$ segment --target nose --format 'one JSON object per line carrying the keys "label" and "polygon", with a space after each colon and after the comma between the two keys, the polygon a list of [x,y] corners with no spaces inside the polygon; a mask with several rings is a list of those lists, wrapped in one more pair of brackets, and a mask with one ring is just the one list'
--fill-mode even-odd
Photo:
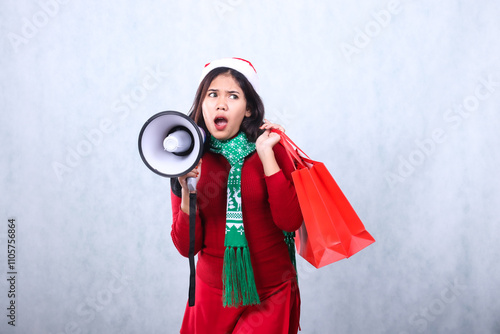
{"label": "nose", "polygon": [[227,105],[223,97],[219,97],[217,101],[216,108],[219,112],[219,110],[226,111],[227,109]]}

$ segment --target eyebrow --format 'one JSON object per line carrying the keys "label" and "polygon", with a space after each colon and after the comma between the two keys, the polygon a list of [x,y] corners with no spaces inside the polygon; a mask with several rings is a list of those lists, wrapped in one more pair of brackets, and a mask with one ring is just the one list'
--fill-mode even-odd
{"label": "eyebrow", "polygon": [[[234,94],[240,94],[240,92],[239,91],[229,90],[231,91],[226,91],[227,93]],[[214,91],[218,92],[220,90],[218,89],[211,88],[207,90],[210,91]]]}

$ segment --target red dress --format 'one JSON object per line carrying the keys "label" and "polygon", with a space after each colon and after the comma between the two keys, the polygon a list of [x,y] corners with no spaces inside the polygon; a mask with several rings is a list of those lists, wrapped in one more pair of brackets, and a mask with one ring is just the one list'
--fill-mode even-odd
{"label": "red dress", "polygon": [[[227,180],[230,166],[226,159],[220,155],[210,152],[204,154],[201,169],[201,175],[197,187],[196,244],[195,251],[198,255],[197,270],[196,303],[194,307],[187,307],[181,333],[253,333],[250,329],[262,334],[297,333],[300,304],[300,297],[295,278],[296,274],[290,259],[287,246],[284,240],[283,231],[293,232],[299,228],[303,220],[291,175],[294,170],[285,150],[281,145],[275,145],[274,150],[276,159],[281,170],[273,175],[266,177],[258,154],[254,153],[246,158],[242,168],[241,193],[243,218],[256,284],[261,300],[261,305],[248,307],[232,308],[224,308],[220,297],[222,286],[222,271],[224,248]],[[172,191],[171,197],[172,201],[173,222],[171,235],[173,242],[180,254],[187,257],[189,248],[189,216],[180,210],[181,198]],[[272,297],[272,312],[265,312],[265,307],[269,307]],[[275,325],[282,330],[276,332]],[[254,319],[250,327],[249,320]]]}

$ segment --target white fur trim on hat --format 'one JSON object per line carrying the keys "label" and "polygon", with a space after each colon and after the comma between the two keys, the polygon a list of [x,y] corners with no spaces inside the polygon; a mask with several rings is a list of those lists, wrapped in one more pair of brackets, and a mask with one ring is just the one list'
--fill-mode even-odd
{"label": "white fur trim on hat", "polygon": [[252,85],[254,89],[258,92],[259,88],[259,79],[256,71],[252,64],[248,61],[244,59],[240,58],[232,57],[234,58],[224,58],[213,61],[205,65],[201,76],[200,83],[210,71],[216,68],[223,67],[227,67],[235,70],[243,74]]}

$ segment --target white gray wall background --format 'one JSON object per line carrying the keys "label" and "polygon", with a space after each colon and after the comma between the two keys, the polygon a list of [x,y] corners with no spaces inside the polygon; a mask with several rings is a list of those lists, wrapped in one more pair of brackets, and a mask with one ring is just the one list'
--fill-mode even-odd
{"label": "white gray wall background", "polygon": [[[252,60],[259,73],[268,118],[285,126],[289,135],[312,157],[325,163],[377,242],[351,258],[317,270],[299,258],[299,270],[302,299],[302,333],[500,333],[498,289],[500,277],[498,236],[500,232],[499,152],[500,58],[500,4],[496,1],[365,0],[303,1],[204,0],[200,1],[96,1],[44,0],[36,1],[3,1],[0,7],[1,50],[0,81],[1,200],[0,205],[0,333],[177,333],[187,297],[188,263],[176,251],[170,239],[171,219],[169,181],[149,171],[140,159],[136,143],[140,128],[151,115],[166,109],[189,111],[203,64],[219,57],[238,56]],[[9,218],[16,218],[16,327],[8,325],[7,243]]]}

